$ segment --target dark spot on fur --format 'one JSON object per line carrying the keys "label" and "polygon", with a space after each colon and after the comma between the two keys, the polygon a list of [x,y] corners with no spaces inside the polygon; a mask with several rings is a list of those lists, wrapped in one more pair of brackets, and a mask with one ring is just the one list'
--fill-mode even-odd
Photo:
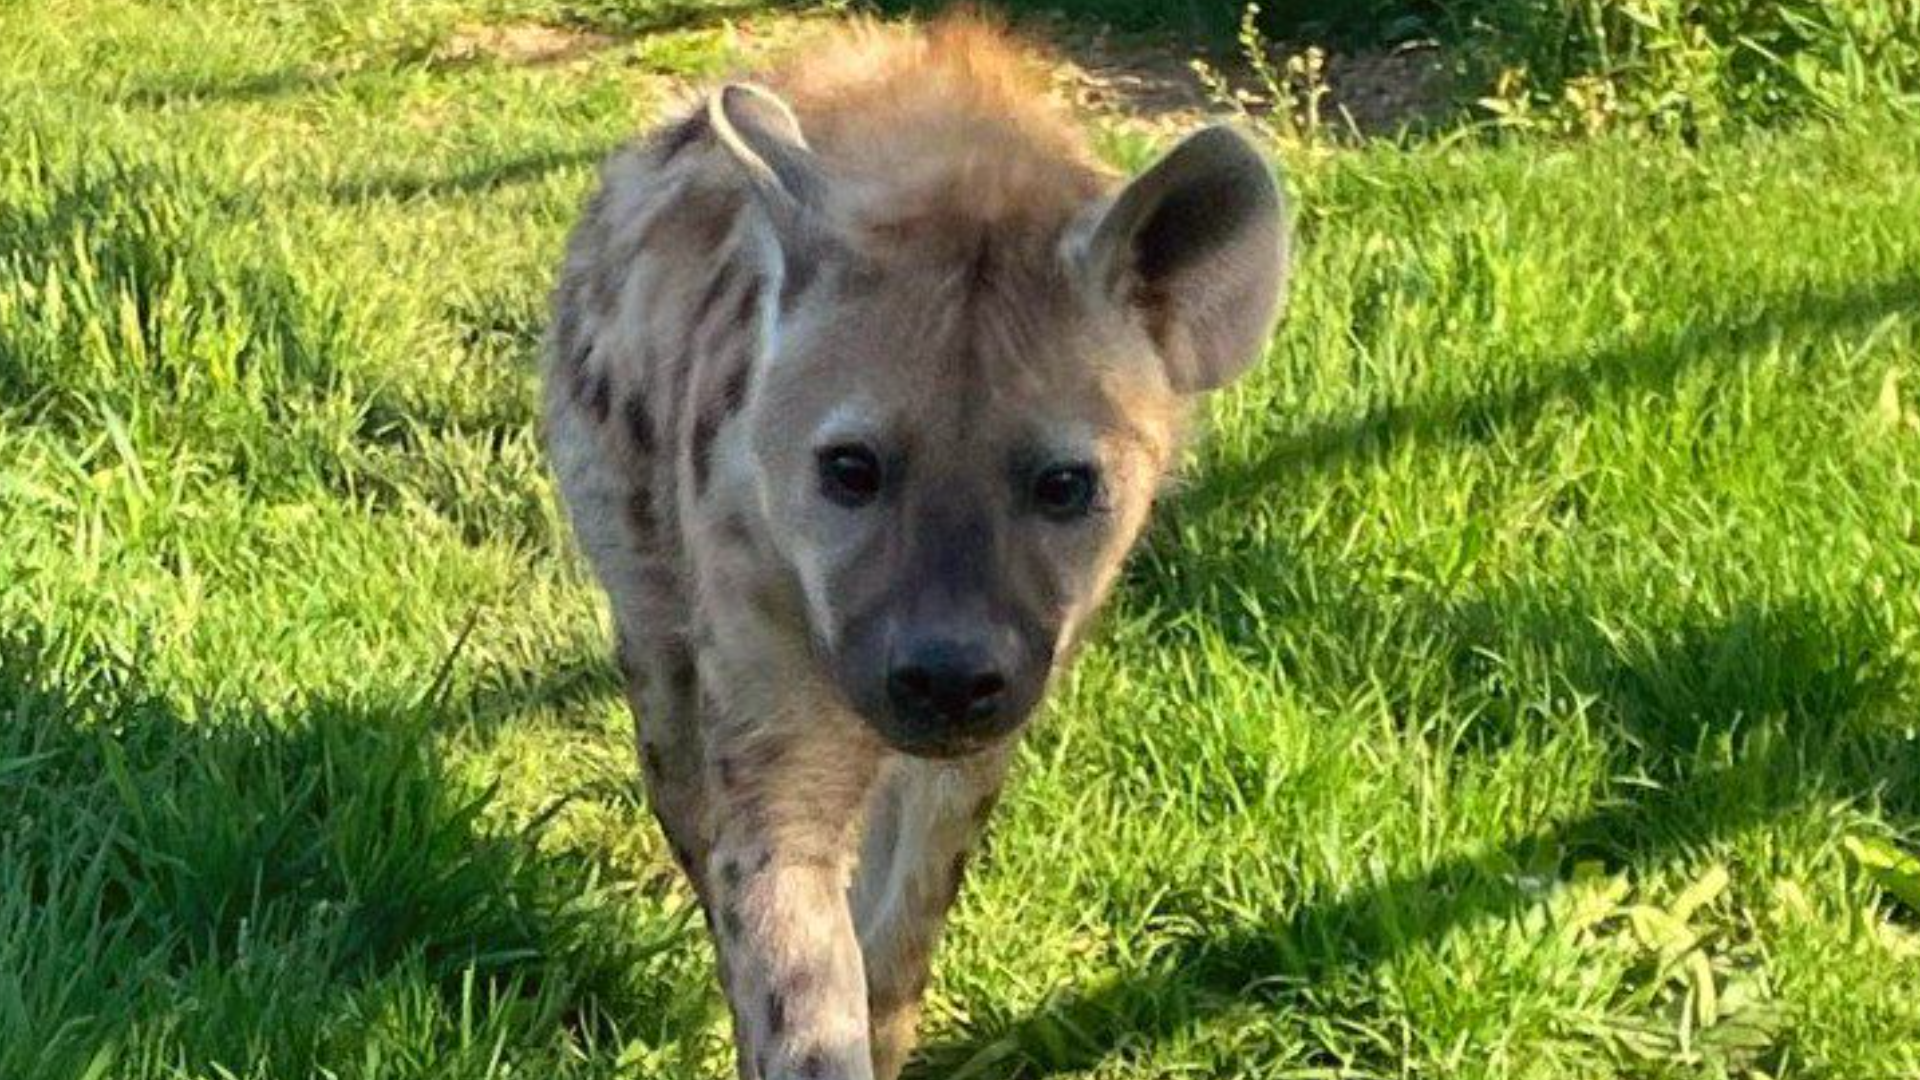
{"label": "dark spot on fur", "polygon": [[827,1065],[824,1055],[819,1051],[815,1050],[807,1053],[800,1062],[798,1071],[800,1076],[814,1080],[826,1076]]}
{"label": "dark spot on fur", "polygon": [[721,298],[730,289],[735,271],[734,263],[724,261],[709,280],[705,288],[697,299],[692,312],[690,329],[699,327],[705,324]]}
{"label": "dark spot on fur", "polygon": [[812,969],[803,967],[795,970],[788,977],[784,985],[784,991],[789,998],[804,997],[813,990],[815,983],[815,976]]}
{"label": "dark spot on fur", "polygon": [[742,291],[736,308],[735,319],[740,326],[753,326],[757,319],[760,294],[760,281],[757,275],[750,277]]}
{"label": "dark spot on fur", "polygon": [[780,1036],[784,1031],[786,1026],[786,1008],[784,999],[777,993],[768,993],[766,1005],[768,1030],[770,1034],[776,1037]]}
{"label": "dark spot on fur", "polygon": [[655,448],[655,437],[646,396],[637,392],[628,396],[623,404],[622,413],[630,440],[637,454],[644,458],[652,455]]}
{"label": "dark spot on fur", "polygon": [[983,232],[980,236],[969,263],[966,282],[969,299],[976,298],[990,286],[993,280],[993,250],[987,234]]}
{"label": "dark spot on fur", "polygon": [[738,911],[733,904],[729,903],[723,908],[721,919],[723,933],[728,940],[736,940],[741,936],[743,929],[742,921]]}
{"label": "dark spot on fur", "polygon": [[[788,622],[793,620],[795,610],[791,596],[775,583],[763,580],[748,592],[745,599],[762,617],[774,622]],[[740,536],[734,541],[744,546],[752,546],[750,536]]]}
{"label": "dark spot on fur", "polygon": [[671,846],[672,853],[676,861],[689,876],[697,876],[697,871],[692,854],[684,845],[676,843]]}
{"label": "dark spot on fur", "polygon": [[657,745],[650,742],[642,743],[640,755],[643,767],[648,776],[657,780],[661,775],[661,767]]}
{"label": "dark spot on fur", "polygon": [[721,787],[729,789],[733,788],[737,781],[737,764],[735,758],[730,755],[720,755],[716,761],[716,768]]}
{"label": "dark spot on fur", "polygon": [[835,857],[828,852],[815,850],[796,853],[789,861],[798,868],[824,872],[833,872],[839,870],[839,865]]}
{"label": "dark spot on fur", "polygon": [[869,986],[869,1014],[876,1020],[893,1013],[910,1003],[904,987],[890,986],[877,987]]}
{"label": "dark spot on fur", "polygon": [[723,883],[729,890],[737,888],[741,880],[742,874],[742,868],[737,860],[730,857],[723,862],[721,870],[721,876]]}
{"label": "dark spot on fur", "polygon": [[717,433],[718,419],[710,415],[702,415],[695,420],[689,451],[689,459],[694,472],[696,494],[704,494],[709,481],[711,469],[711,444]]}
{"label": "dark spot on fur", "polygon": [[697,686],[697,668],[691,655],[682,647],[675,647],[671,652],[668,662],[670,682],[675,693],[680,696],[691,695]]}
{"label": "dark spot on fur", "polygon": [[794,310],[800,298],[812,285],[818,276],[817,260],[809,258],[789,259],[785,265],[778,299],[780,310],[784,313]]}
{"label": "dark spot on fur", "polygon": [[707,130],[705,113],[697,112],[663,130],[657,138],[655,144],[659,164],[664,165],[700,140]]}
{"label": "dark spot on fur", "polygon": [[627,503],[627,518],[636,538],[643,543],[649,542],[657,535],[658,522],[655,514],[650,490],[643,488],[636,488],[629,496]]}
{"label": "dark spot on fur", "polygon": [[711,471],[711,444],[723,422],[737,412],[745,397],[747,373],[744,365],[731,372],[721,387],[717,397],[699,416],[695,422],[690,450],[694,469],[696,494],[704,494]]}
{"label": "dark spot on fur", "polygon": [[610,382],[604,374],[595,373],[584,376],[579,386],[579,396],[596,423],[605,423],[610,410]]}
{"label": "dark spot on fur", "polygon": [[690,456],[695,476],[695,494],[704,494],[709,479],[711,443],[716,433],[717,420],[709,415],[702,415],[695,422],[690,450]]}

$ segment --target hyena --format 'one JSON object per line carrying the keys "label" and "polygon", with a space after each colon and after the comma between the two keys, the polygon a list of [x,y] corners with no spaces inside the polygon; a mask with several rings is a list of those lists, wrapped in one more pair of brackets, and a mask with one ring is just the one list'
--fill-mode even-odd
{"label": "hyena", "polygon": [[1256,359],[1278,316],[1287,268],[1285,209],[1269,163],[1229,127],[1199,130],[1122,188],[1096,166],[1074,124],[1049,102],[1045,69],[1000,30],[960,17],[919,30],[853,25],[760,83],[733,83],[611,158],[568,248],[556,296],[546,375],[546,438],[577,537],[610,599],[648,799],[707,916],[734,1022],[741,1077],[893,1080],[908,1056],[934,945],[1025,722],[1111,584],[1179,447],[1189,405]]}

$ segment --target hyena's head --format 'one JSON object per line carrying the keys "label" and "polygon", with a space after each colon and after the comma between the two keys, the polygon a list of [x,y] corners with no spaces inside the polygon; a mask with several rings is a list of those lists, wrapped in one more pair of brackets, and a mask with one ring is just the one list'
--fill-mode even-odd
{"label": "hyena's head", "polygon": [[768,275],[782,282],[763,317],[764,341],[747,409],[757,495],[774,543],[800,587],[814,647],[846,700],[893,747],[924,756],[955,756],[985,747],[1021,727],[1080,628],[1109,588],[1179,447],[1180,423],[1191,399],[1234,378],[1259,356],[1280,309],[1288,258],[1283,202],[1269,165],[1244,138],[1223,127],[1195,133],[1118,194],[1082,165],[1019,186],[1012,200],[965,190],[926,200],[902,194],[912,183],[878,195],[810,147],[793,112],[767,91],[735,85],[720,93],[710,114],[722,139],[753,177]]}

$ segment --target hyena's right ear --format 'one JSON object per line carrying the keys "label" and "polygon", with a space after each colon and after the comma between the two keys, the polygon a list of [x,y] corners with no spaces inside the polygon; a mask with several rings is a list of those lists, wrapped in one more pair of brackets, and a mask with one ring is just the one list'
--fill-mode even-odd
{"label": "hyena's right ear", "polygon": [[824,233],[827,179],[817,157],[809,147],[794,112],[778,95],[763,87],[748,83],[734,83],[723,87],[708,100],[708,120],[717,139],[733,156],[745,172],[789,262],[793,260],[801,248]]}

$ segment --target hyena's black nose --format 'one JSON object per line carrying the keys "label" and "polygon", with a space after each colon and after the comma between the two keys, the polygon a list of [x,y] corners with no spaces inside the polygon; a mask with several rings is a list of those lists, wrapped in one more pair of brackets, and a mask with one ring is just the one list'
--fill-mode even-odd
{"label": "hyena's black nose", "polygon": [[953,641],[932,641],[913,649],[893,665],[887,676],[887,689],[894,708],[901,719],[915,725],[969,726],[988,722],[1000,711],[1006,697],[1007,679],[987,649]]}

